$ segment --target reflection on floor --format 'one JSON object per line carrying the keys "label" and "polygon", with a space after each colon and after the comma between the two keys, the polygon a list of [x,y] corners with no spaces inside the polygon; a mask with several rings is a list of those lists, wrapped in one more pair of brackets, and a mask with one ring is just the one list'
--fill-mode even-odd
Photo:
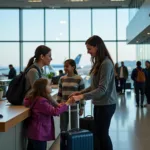
{"label": "reflection on floor", "polygon": [[[150,108],[136,108],[135,105],[135,101],[134,92],[132,91],[127,91],[125,95],[119,95],[118,98],[117,104],[117,108],[112,120],[110,130],[110,134],[113,144],[113,146],[114,150],[150,150]],[[87,101],[86,104],[85,116],[87,115],[91,115],[91,101]]]}
{"label": "reflection on floor", "polygon": [[150,150],[150,108],[136,108],[135,105],[135,97],[133,92],[128,91],[125,95],[121,96],[118,97],[117,109],[111,123],[110,132],[110,133],[114,148],[114,150]]}

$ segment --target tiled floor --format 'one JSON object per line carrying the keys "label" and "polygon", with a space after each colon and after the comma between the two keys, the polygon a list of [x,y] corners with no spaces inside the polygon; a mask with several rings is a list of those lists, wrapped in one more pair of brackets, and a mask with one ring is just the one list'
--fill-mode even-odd
{"label": "tiled floor", "polygon": [[[118,96],[117,107],[117,108],[112,120],[110,130],[110,134],[113,144],[114,150],[150,150],[150,108],[137,108],[135,107],[135,103],[134,92],[132,91],[127,91],[125,95]],[[91,113],[91,102],[89,101],[87,101],[85,115],[90,115]]]}
{"label": "tiled floor", "polygon": [[126,92],[126,94],[121,96],[118,96],[117,107],[117,108],[112,120],[110,130],[110,134],[113,144],[114,150],[150,150],[150,108],[136,108],[135,106],[135,102],[134,93],[132,92]]}

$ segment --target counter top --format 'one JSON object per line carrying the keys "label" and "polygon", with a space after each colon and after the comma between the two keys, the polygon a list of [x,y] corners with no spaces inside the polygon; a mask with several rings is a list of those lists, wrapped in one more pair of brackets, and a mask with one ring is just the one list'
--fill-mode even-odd
{"label": "counter top", "polygon": [[6,102],[8,101],[6,100],[2,101],[0,101],[0,114],[4,115],[3,116],[3,118],[0,118],[0,132],[4,132],[8,131],[8,129],[14,126],[20,122],[24,120],[28,117],[29,117],[29,108],[27,108],[23,106],[13,106]]}
{"label": "counter top", "polygon": [[[7,100],[4,100],[0,101],[0,114],[4,115],[3,116],[3,118],[0,118],[0,132],[4,132],[8,131],[9,128],[13,128],[12,127],[26,119],[28,116],[29,118],[30,113],[29,108],[27,108],[21,105],[19,106],[14,106],[7,102]],[[51,95],[52,97],[56,96],[58,89],[52,89]]]}

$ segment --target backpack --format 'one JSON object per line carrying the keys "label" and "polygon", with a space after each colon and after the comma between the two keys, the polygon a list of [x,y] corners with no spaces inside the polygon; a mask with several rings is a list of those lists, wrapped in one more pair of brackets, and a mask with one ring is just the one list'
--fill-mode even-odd
{"label": "backpack", "polygon": [[38,67],[34,65],[30,67],[24,72],[22,72],[18,75],[10,82],[6,95],[7,99],[11,104],[16,105],[22,105],[24,97],[25,97],[25,95],[29,90],[28,88],[27,92],[25,89],[26,83],[26,78],[25,76],[29,70],[33,68],[37,69],[37,70],[39,74],[40,79],[41,77],[41,73]]}
{"label": "backpack", "polygon": [[136,81],[138,82],[142,82],[140,83],[145,82],[146,79],[145,74],[142,69],[140,70],[141,69],[137,69],[137,76]]}

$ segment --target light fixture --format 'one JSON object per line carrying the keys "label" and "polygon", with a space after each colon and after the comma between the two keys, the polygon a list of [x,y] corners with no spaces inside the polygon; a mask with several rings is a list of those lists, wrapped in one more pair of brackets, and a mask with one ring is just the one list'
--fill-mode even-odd
{"label": "light fixture", "polygon": [[140,42],[138,41],[137,39],[136,43]]}
{"label": "light fixture", "polygon": [[110,0],[113,2],[117,2],[124,1],[126,0]]}
{"label": "light fixture", "polygon": [[148,32],[147,35],[150,35],[150,32]]}
{"label": "light fixture", "polygon": [[88,0],[68,0],[68,2],[86,2],[90,0]]}
{"label": "light fixture", "polygon": [[60,23],[61,24],[66,24],[66,21],[65,20],[61,20]]}
{"label": "light fixture", "polygon": [[42,0],[28,0],[28,2],[42,2]]}

